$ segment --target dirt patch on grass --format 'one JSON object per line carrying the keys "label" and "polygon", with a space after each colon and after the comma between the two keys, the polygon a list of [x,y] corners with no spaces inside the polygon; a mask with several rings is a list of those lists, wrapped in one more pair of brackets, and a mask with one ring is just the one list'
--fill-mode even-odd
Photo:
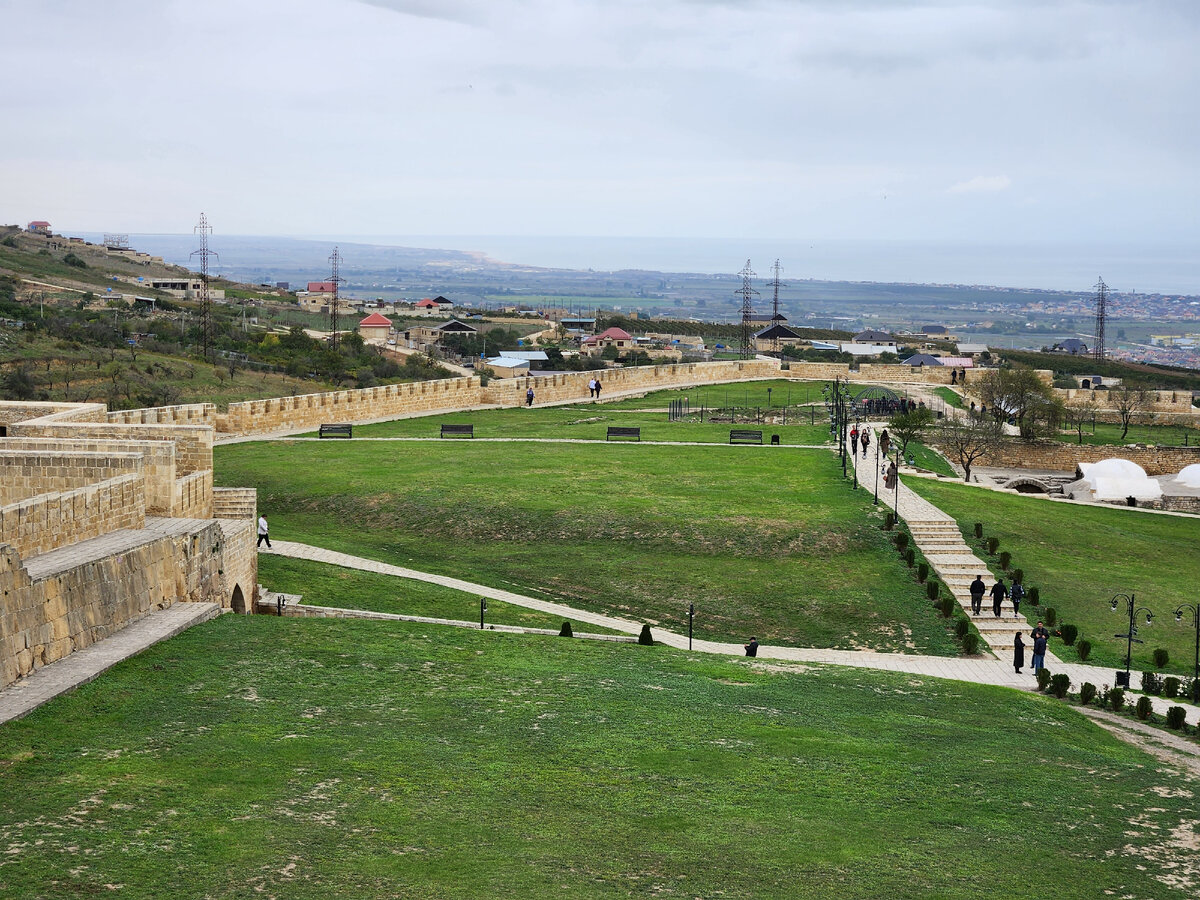
{"label": "dirt patch on grass", "polygon": [[1180,770],[1191,779],[1200,780],[1200,746],[1186,738],[1126,719],[1099,709],[1084,707],[1071,707],[1091,718],[1108,731],[1119,738],[1144,750],[1159,760]]}

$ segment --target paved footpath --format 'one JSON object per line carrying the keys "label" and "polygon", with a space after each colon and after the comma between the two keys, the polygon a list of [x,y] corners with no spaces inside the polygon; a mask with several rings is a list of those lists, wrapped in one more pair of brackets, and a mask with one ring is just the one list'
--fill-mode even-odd
{"label": "paved footpath", "polygon": [[60,660],[39,669],[23,679],[0,691],[0,724],[21,717],[48,701],[96,678],[111,667],[159,642],[170,638],[195,625],[220,615],[221,609],[217,603],[179,602],[164,610],[157,610],[91,646],[74,652]]}
{"label": "paved footpath", "polygon": [[[1030,672],[1018,676],[1009,661],[982,657],[964,659],[949,657],[761,645],[757,658],[803,663],[818,663],[880,670],[1033,690],[1037,681]],[[642,623],[590,612],[559,604],[446,576],[436,575],[300,543],[276,540],[271,551],[282,555],[431,583],[559,616],[577,622],[592,624],[631,634],[640,634]],[[1054,671],[1066,671],[1075,686],[1088,680],[1098,686],[1112,682],[1112,670],[1088,666],[1059,665]],[[732,656],[744,656],[742,644],[693,640],[692,651]],[[678,649],[688,650],[688,637],[657,626],[651,626],[656,641]],[[1164,713],[1173,702],[1154,697],[1155,711]],[[1187,722],[1200,722],[1200,708],[1188,707]]]}

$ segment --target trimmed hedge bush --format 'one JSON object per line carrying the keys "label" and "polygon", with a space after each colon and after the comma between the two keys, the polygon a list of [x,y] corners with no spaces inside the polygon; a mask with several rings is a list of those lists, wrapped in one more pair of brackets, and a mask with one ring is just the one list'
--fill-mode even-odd
{"label": "trimmed hedge bush", "polygon": [[977,633],[968,632],[963,639],[963,647],[965,655],[974,655],[978,653],[980,637]]}
{"label": "trimmed hedge bush", "polygon": [[895,524],[895,517],[893,511],[888,511],[885,516],[885,530],[892,530]]}
{"label": "trimmed hedge bush", "polygon": [[1125,700],[1125,690],[1122,688],[1112,688],[1108,695],[1109,705],[1113,711],[1118,712],[1123,709]]}
{"label": "trimmed hedge bush", "polygon": [[898,550],[903,553],[907,547],[909,542],[909,536],[907,532],[900,531],[894,536],[894,542]]}
{"label": "trimmed hedge bush", "polygon": [[1153,660],[1156,668],[1163,668],[1169,661],[1169,654],[1166,648],[1156,648],[1153,653]]}
{"label": "trimmed hedge bush", "polygon": [[1012,573],[1012,583],[1024,583],[1024,573],[1022,568],[1015,568]]}
{"label": "trimmed hedge bush", "polygon": [[1158,695],[1162,692],[1163,686],[1162,679],[1157,673],[1149,671],[1144,671],[1142,675],[1141,689],[1147,694]]}
{"label": "trimmed hedge bush", "polygon": [[1152,701],[1148,696],[1142,695],[1138,700],[1135,706],[1135,713],[1138,719],[1145,721],[1149,718],[1152,712]]}
{"label": "trimmed hedge bush", "polygon": [[1078,627],[1072,624],[1066,624],[1060,627],[1060,635],[1065,645],[1070,646],[1074,644],[1078,634]]}
{"label": "trimmed hedge bush", "polygon": [[1096,697],[1097,691],[1096,686],[1090,682],[1086,682],[1081,685],[1080,692],[1080,701],[1082,705],[1088,705]]}
{"label": "trimmed hedge bush", "polygon": [[1029,589],[1027,596],[1027,600],[1032,606],[1037,607],[1040,602],[1040,591],[1039,587],[1035,586]]}
{"label": "trimmed hedge bush", "polygon": [[1185,708],[1180,706],[1173,706],[1168,709],[1166,716],[1166,723],[1168,727],[1174,730],[1179,730],[1184,729],[1186,712]]}
{"label": "trimmed hedge bush", "polygon": [[1004,551],[1000,553],[999,560],[1000,565],[1003,570],[1007,571],[1011,563],[1011,553],[1008,551]]}
{"label": "trimmed hedge bush", "polygon": [[923,561],[918,566],[917,577],[919,583],[925,583],[929,574],[929,564]]}
{"label": "trimmed hedge bush", "polygon": [[1169,676],[1164,680],[1163,687],[1163,695],[1167,698],[1172,699],[1180,696],[1182,684],[1180,679],[1173,676]]}
{"label": "trimmed hedge bush", "polygon": [[983,523],[977,522],[974,525],[974,534],[977,539],[982,539],[983,535]]}
{"label": "trimmed hedge bush", "polygon": [[1057,610],[1053,607],[1048,607],[1044,610],[1043,619],[1047,627],[1051,628],[1055,626],[1057,622]]}
{"label": "trimmed hedge bush", "polygon": [[1049,691],[1054,696],[1059,699],[1065,698],[1070,686],[1070,679],[1068,675],[1064,674],[1056,674],[1051,677]]}
{"label": "trimmed hedge bush", "polygon": [[638,638],[638,645],[652,646],[654,642],[649,624],[648,623],[644,623]]}
{"label": "trimmed hedge bush", "polygon": [[942,616],[948,618],[954,615],[956,604],[955,598],[949,592],[940,600],[940,608]]}
{"label": "trimmed hedge bush", "polygon": [[968,619],[960,616],[955,620],[955,631],[956,635],[960,640],[966,637],[967,634],[970,633],[970,623]]}
{"label": "trimmed hedge bush", "polygon": [[564,621],[558,636],[567,637],[573,637],[573,632],[571,624],[569,621]]}
{"label": "trimmed hedge bush", "polygon": [[939,583],[935,580],[927,582],[926,586],[928,598],[932,601],[937,602],[939,594]]}
{"label": "trimmed hedge bush", "polygon": [[910,547],[905,551],[905,560],[908,567],[912,568],[915,564],[915,552],[914,548]]}
{"label": "trimmed hedge bush", "polygon": [[1043,668],[1036,671],[1036,675],[1038,690],[1044,692],[1051,681],[1052,673],[1047,668]]}
{"label": "trimmed hedge bush", "polygon": [[1092,643],[1085,639],[1080,639],[1076,645],[1076,648],[1080,661],[1086,662],[1092,649]]}
{"label": "trimmed hedge bush", "polygon": [[989,555],[994,555],[997,553],[999,546],[999,539],[993,536],[987,539],[987,547]]}

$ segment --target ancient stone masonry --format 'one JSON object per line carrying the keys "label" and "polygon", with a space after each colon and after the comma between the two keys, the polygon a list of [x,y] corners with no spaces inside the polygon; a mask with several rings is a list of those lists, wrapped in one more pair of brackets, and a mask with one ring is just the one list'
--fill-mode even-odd
{"label": "ancient stone masonry", "polygon": [[1200,462],[1200,447],[1165,447],[1138,444],[1123,446],[1083,445],[1052,441],[1027,441],[1011,438],[975,462],[975,466],[1036,469],[1067,472],[1074,471],[1078,463],[1089,463],[1117,457],[1137,463],[1150,475],[1173,474],[1190,464]]}

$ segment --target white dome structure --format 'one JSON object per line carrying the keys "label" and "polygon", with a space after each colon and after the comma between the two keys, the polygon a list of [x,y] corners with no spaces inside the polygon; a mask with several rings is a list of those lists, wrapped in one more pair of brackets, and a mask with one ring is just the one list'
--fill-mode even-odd
{"label": "white dome structure", "polygon": [[1149,478],[1141,466],[1129,460],[1116,458],[1111,458],[1095,463],[1080,463],[1079,468],[1083,478],[1088,484],[1095,500],[1122,500],[1132,497],[1138,500],[1157,500],[1162,498],[1162,489],[1158,481]]}
{"label": "white dome structure", "polygon": [[1176,482],[1188,487],[1200,488],[1200,464],[1190,464],[1181,470],[1175,478]]}

